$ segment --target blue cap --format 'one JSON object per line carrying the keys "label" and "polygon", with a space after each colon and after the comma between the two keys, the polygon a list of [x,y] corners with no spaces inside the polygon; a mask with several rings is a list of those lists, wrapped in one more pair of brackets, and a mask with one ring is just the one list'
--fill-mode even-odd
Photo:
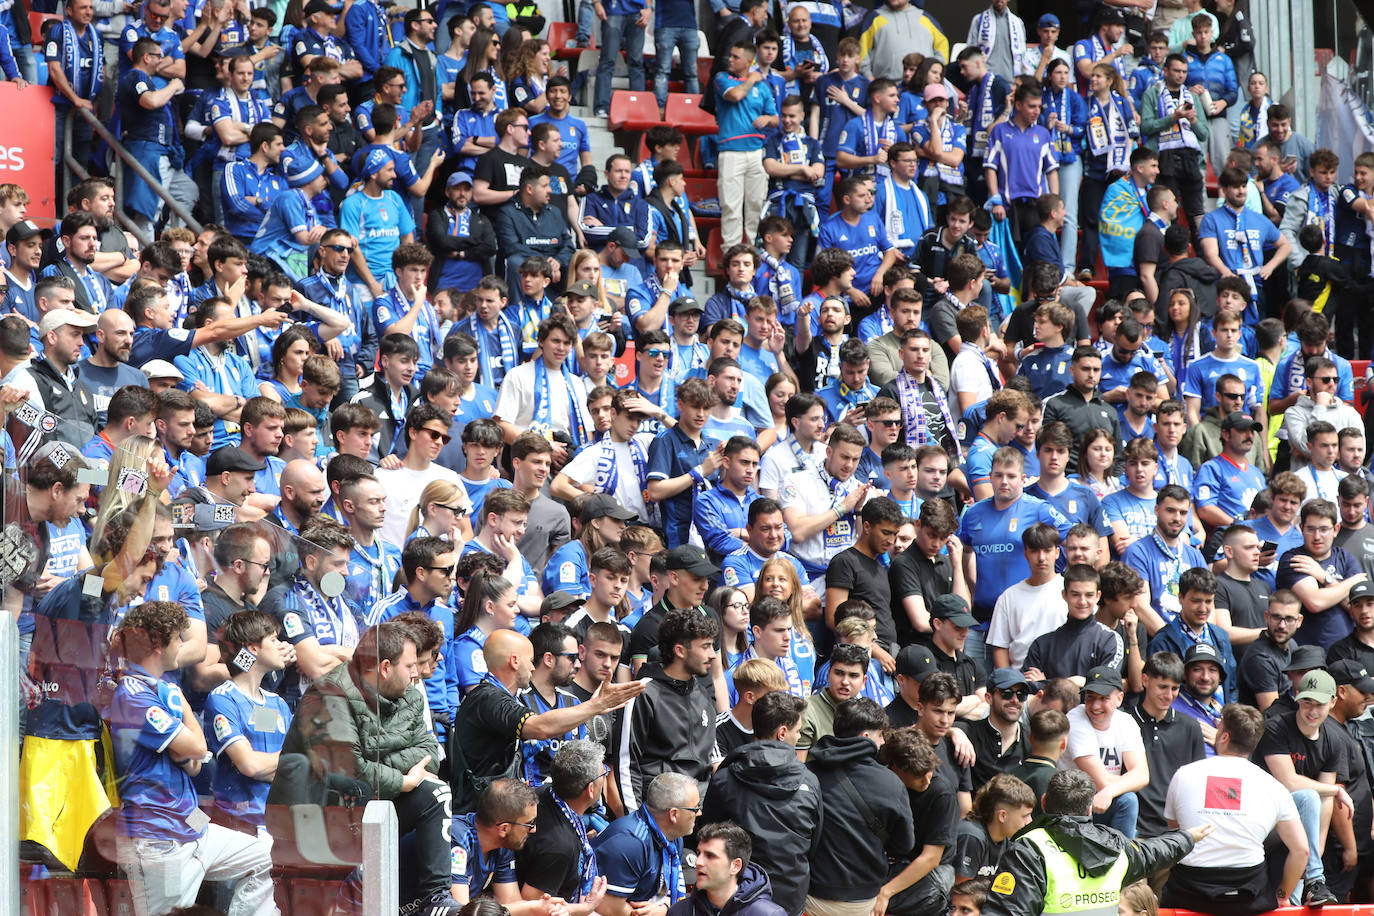
{"label": "blue cap", "polygon": [[302,188],[324,174],[322,166],[316,160],[300,158],[291,160],[290,169],[286,177],[288,184],[291,188]]}
{"label": "blue cap", "polygon": [[1047,13],[1041,16],[1038,21],[1038,28],[1044,28],[1051,27],[1058,28],[1061,24],[1059,19],[1055,14]]}
{"label": "blue cap", "polygon": [[471,174],[465,171],[457,171],[450,175],[446,182],[446,188],[450,188],[462,183],[466,183],[470,185],[474,182]]}

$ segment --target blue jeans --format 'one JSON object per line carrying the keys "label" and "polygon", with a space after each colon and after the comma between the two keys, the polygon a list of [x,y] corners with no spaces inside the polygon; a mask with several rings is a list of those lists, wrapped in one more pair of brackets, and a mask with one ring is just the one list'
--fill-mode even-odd
{"label": "blue jeans", "polygon": [[688,93],[698,93],[700,88],[696,63],[699,46],[699,37],[696,28],[661,28],[655,32],[656,59],[653,89],[660,108],[665,106],[674,47],[679,50],[682,68]]}
{"label": "blue jeans", "polygon": [[577,26],[575,39],[578,44],[585,45],[590,44],[592,30],[596,22],[596,18],[593,0],[580,0],[577,7],[576,26]]}
{"label": "blue jeans", "polygon": [[1135,792],[1128,792],[1116,797],[1105,812],[1093,815],[1093,823],[1113,828],[1121,832],[1129,839],[1134,839],[1136,835],[1138,812],[1138,800]]}
{"label": "blue jeans", "polygon": [[1320,834],[1321,798],[1315,790],[1303,789],[1291,793],[1309,845],[1308,863],[1304,872],[1302,885],[1295,889],[1290,900],[1294,905],[1301,905],[1301,894],[1308,883],[1319,880],[1324,881],[1324,867],[1321,857]]}
{"label": "blue jeans", "polygon": [[622,47],[626,53],[630,90],[644,91],[646,87],[643,54],[645,31],[636,24],[637,16],[623,15],[612,15],[602,22],[600,57],[597,70],[593,110],[598,114],[608,112],[612,93],[612,79]]}
{"label": "blue jeans", "polygon": [[1062,163],[1058,169],[1059,183],[1059,195],[1064,202],[1066,213],[1060,239],[1061,259],[1064,269],[1074,271],[1077,257],[1079,216],[1079,195],[1083,172],[1082,158],[1076,158],[1072,163]]}
{"label": "blue jeans", "polygon": [[987,671],[991,671],[993,667],[987,660],[986,636],[989,624],[981,624],[969,629],[964,648],[965,652],[983,666]]}

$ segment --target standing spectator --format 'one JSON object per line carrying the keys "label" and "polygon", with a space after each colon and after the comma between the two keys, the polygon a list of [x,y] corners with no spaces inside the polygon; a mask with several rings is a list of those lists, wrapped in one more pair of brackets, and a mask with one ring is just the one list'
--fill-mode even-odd
{"label": "standing spectator", "polygon": [[888,235],[886,222],[874,211],[874,192],[869,177],[854,175],[841,181],[835,193],[841,207],[821,223],[818,243],[821,248],[837,248],[847,251],[853,259],[855,274],[852,281],[851,297],[855,291],[865,298],[878,296],[882,290],[883,277],[887,270],[896,264],[901,254]]}
{"label": "standing spectator", "polygon": [[88,161],[93,150],[94,130],[82,116],[73,114],[73,108],[94,112],[95,102],[100,98],[105,74],[104,41],[93,21],[95,13],[94,0],[65,0],[66,16],[50,26],[44,48],[44,55],[48,65],[49,79],[57,91],[52,95],[55,112],[56,188],[59,192],[66,187],[66,169],[62,155],[67,120],[73,119],[72,151],[80,163]]}
{"label": "standing spectator", "polygon": [[[519,191],[520,180],[525,168],[535,163],[526,155],[530,126],[529,117],[523,109],[511,108],[500,112],[495,118],[492,131],[497,141],[495,146],[478,155],[472,170],[473,178],[473,201],[493,223],[500,207],[515,197]],[[474,127],[474,136],[483,136],[487,131],[478,132]]]}
{"label": "standing spectator", "polygon": [[520,269],[527,259],[534,257],[546,257],[553,269],[553,282],[557,283],[565,276],[575,250],[573,234],[565,213],[551,203],[550,174],[545,167],[533,164],[522,169],[517,195],[497,210],[494,223],[499,249],[505,257],[507,282],[514,286],[521,282]]}
{"label": "standing spectator", "polygon": [[1187,490],[1174,483],[1160,488],[1156,497],[1156,526],[1150,536],[1138,539],[1122,553],[1121,561],[1141,575],[1148,585],[1149,605],[1145,607],[1137,606],[1137,612],[1149,623],[1149,612],[1154,612],[1160,622],[1155,629],[1177,614],[1180,608],[1180,578],[1185,570],[1207,566],[1202,554],[1184,535],[1190,509],[1190,498]]}
{"label": "standing spectator", "polygon": [[253,126],[246,145],[251,151],[250,155],[237,158],[226,165],[221,176],[218,192],[225,229],[245,245],[251,243],[272,202],[287,186],[276,167],[283,149],[280,129],[270,122]]}
{"label": "standing spectator", "polygon": [[350,5],[344,15],[344,37],[361,66],[360,89],[371,88],[375,75],[388,51],[394,44],[387,11],[378,0],[358,0]]}
{"label": "standing spectator", "polygon": [[1146,143],[1157,151],[1159,159],[1159,180],[1173,189],[1193,229],[1197,232],[1204,210],[1206,160],[1203,145],[1210,135],[1208,121],[1199,114],[1206,107],[1203,97],[1187,87],[1188,61],[1180,54],[1172,54],[1165,60],[1163,80],[1147,89],[1140,103],[1140,132]]}
{"label": "standing spectator", "polygon": [[[1249,760],[1265,733],[1264,720],[1253,708],[1234,704],[1224,708],[1216,736],[1216,756],[1178,768],[1169,782],[1165,813],[1170,824],[1190,829],[1205,823],[1216,824],[1218,831],[1202,840],[1171,870],[1162,896],[1166,906],[1203,909],[1224,916],[1240,916],[1288,904],[1308,862],[1307,842],[1297,810],[1286,787]],[[1276,888],[1269,871],[1264,838],[1276,829],[1288,853]],[[1226,785],[1230,791],[1211,791],[1216,785]],[[1218,897],[1217,889],[1227,889]]]}
{"label": "standing spectator", "polygon": [[1196,91],[1199,87],[1204,91],[1198,94],[1210,102],[1203,111],[1208,120],[1208,153],[1214,172],[1219,164],[1224,164],[1232,146],[1230,126],[1230,111],[1236,104],[1238,97],[1237,77],[1231,57],[1212,42],[1217,33],[1215,21],[1209,16],[1196,16],[1192,22],[1193,46],[1183,52],[1189,66],[1188,84]]}
{"label": "standing spectator", "polygon": [[655,63],[652,87],[662,115],[666,105],[669,75],[675,50],[679,52],[686,93],[696,94],[701,91],[696,63],[699,51],[698,27],[696,5],[690,0],[661,0],[656,4],[649,4],[654,11],[654,31]]}
{"label": "standing spectator", "polygon": [[958,64],[959,72],[969,86],[967,101],[969,123],[967,127],[967,154],[964,161],[969,193],[977,203],[981,203],[988,199],[985,169],[985,161],[990,149],[990,131],[1005,108],[1012,89],[1009,81],[989,70],[983,52],[978,47],[967,47],[959,53]]}
{"label": "standing spectator", "polygon": [[1142,673],[1143,691],[1123,706],[1139,727],[1151,776],[1149,783],[1136,791],[1139,807],[1139,824],[1137,835],[1144,838],[1160,836],[1168,829],[1165,810],[1170,777],[1182,766],[1203,759],[1206,753],[1202,732],[1196,719],[1179,713],[1173,706],[1184,678],[1184,667],[1181,659],[1171,652],[1155,653],[1145,662]]}
{"label": "standing spectator", "polygon": [[753,67],[755,52],[752,43],[741,41],[730,47],[727,72],[716,74],[711,88],[715,96],[719,129],[719,194],[722,210],[722,246],[728,248],[740,242],[752,242],[768,192],[767,175],[763,165],[764,143],[768,130],[778,125],[777,104],[762,71]]}
{"label": "standing spectator", "polygon": [[1038,124],[1042,105],[1042,97],[1039,85],[1024,82],[1012,95],[1014,112],[1010,120],[995,125],[990,129],[984,171],[992,215],[997,221],[1010,218],[1013,236],[1019,241],[1040,221],[1036,201],[1044,193],[1059,193],[1058,166],[1050,131]]}
{"label": "standing spectator", "polygon": [[[1219,271],[1222,277],[1241,276],[1249,286],[1249,303],[1245,309],[1244,316],[1246,324],[1255,324],[1266,312],[1263,284],[1275,270],[1287,261],[1290,253],[1290,243],[1270,220],[1262,217],[1256,218],[1245,206],[1249,175],[1238,168],[1224,168],[1218,179],[1225,204],[1205,216],[1198,227],[1201,251],[1208,263]],[[1272,249],[1273,254],[1266,259],[1265,252]]]}
{"label": "standing spectator", "polygon": [[[170,103],[185,88],[179,77],[164,81],[154,73],[163,54],[160,44],[154,38],[139,38],[130,51],[132,66],[120,79],[116,106],[121,118],[121,138],[132,156],[154,175],[169,192],[177,192],[193,186],[181,168],[185,164],[181,146],[176,140],[177,132]],[[138,216],[139,227],[150,240],[164,204],[149,185],[131,171],[126,177],[124,204]],[[181,194],[177,194],[180,203],[188,203]],[[194,203],[195,196],[191,194],[189,203]]]}
{"label": "standing spectator", "polygon": [[[625,53],[631,91],[645,92],[646,85],[643,52],[645,33],[653,17],[652,5],[644,0],[594,0],[594,10],[601,23],[600,56],[595,78],[593,108],[595,117],[606,117],[609,113],[612,91],[612,77],[622,49]],[[683,68],[695,68],[695,55],[689,60],[684,53]],[[664,60],[663,50],[658,49],[659,60]],[[666,60],[671,63],[671,45]]]}
{"label": "standing spectator", "polygon": [[950,43],[933,19],[925,13],[923,6],[914,5],[908,0],[888,0],[883,6],[874,8],[864,19],[860,27],[859,37],[862,72],[871,79],[884,78],[896,81],[902,78],[902,60],[908,53],[915,52],[944,61],[949,59]]}
{"label": "standing spectator", "polygon": [[[405,37],[387,52],[384,63],[399,70],[405,76],[406,87],[398,109],[411,111],[411,119],[419,118],[420,136],[419,146],[411,155],[415,171],[422,175],[427,172],[430,161],[440,146],[443,106],[436,54],[429,48],[437,31],[437,21],[432,11],[425,9],[407,10],[404,20]],[[423,198],[411,202],[418,221]]]}
{"label": "standing spectator", "polygon": [[1075,43],[1073,50],[1073,60],[1078,76],[1078,86],[1081,94],[1087,95],[1088,81],[1094,66],[1099,63],[1109,64],[1124,80],[1128,76],[1127,62],[1133,52],[1132,45],[1122,40],[1125,29],[1125,19],[1120,9],[1104,4],[1098,9],[1095,19],[1095,33]]}
{"label": "standing spectator", "polygon": [[976,15],[971,19],[966,44],[979,47],[987,59],[989,69],[1008,80],[1021,73],[1021,66],[1027,47],[1025,24],[1020,17],[1008,10],[1008,0],[994,0],[989,7]]}

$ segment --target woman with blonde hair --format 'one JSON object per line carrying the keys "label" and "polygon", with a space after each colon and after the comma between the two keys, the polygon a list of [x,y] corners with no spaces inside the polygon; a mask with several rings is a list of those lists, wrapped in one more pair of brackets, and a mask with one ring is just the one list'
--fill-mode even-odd
{"label": "woman with blonde hair", "polygon": [[[787,604],[792,611],[793,636],[789,653],[803,680],[814,683],[814,678],[817,654],[805,611],[807,602],[798,572],[788,557],[776,556],[764,562],[757,576],[754,593],[755,600],[761,596],[775,597]],[[819,618],[820,604],[817,598],[815,616]]]}
{"label": "woman with blonde hair", "polygon": [[462,506],[466,494],[461,485],[445,480],[433,480],[423,489],[418,502],[410,514],[404,539],[407,544],[413,537],[438,537],[448,540],[460,549],[463,541],[460,531],[459,521],[463,514]]}
{"label": "woman with blonde hair", "polygon": [[607,297],[602,275],[602,266],[596,252],[587,248],[583,248],[576,250],[570,262],[568,273],[575,282],[590,282],[597,288],[598,306],[597,315],[611,315],[614,309]]}
{"label": "woman with blonde hair", "polygon": [[149,459],[161,451],[157,440],[146,436],[134,435],[123,441],[114,449],[110,459],[106,482],[100,496],[99,506],[88,543],[95,544],[102,540],[105,528],[113,517],[129,507],[141,502],[141,495],[128,492],[117,486],[124,469],[134,469],[146,474]]}

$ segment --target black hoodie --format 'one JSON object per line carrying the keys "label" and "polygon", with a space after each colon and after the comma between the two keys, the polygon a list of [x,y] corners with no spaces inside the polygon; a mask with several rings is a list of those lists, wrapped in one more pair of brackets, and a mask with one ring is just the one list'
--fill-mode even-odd
{"label": "black hoodie", "polygon": [[781,741],[765,740],[749,742],[728,755],[712,777],[702,813],[702,824],[728,820],[742,827],[753,839],[752,861],[762,867],[772,881],[772,899],[791,916],[802,912],[809,882],[810,858],[821,838],[822,806],[818,778],[797,759],[795,749]]}
{"label": "black hoodie", "polygon": [[718,911],[705,895],[696,891],[671,906],[666,916],[784,916],[781,908],[770,896],[770,878],[758,865],[751,861],[738,875],[736,892]]}
{"label": "black hoodie", "polygon": [[650,679],[645,691],[625,706],[617,739],[617,779],[626,809],[637,809],[643,802],[645,790],[654,777],[664,772],[681,773],[697,780],[703,794],[712,770],[716,712],[713,683],[709,676],[680,681],[669,677],[660,665],[650,662],[641,667],[639,677]]}
{"label": "black hoodie", "polygon": [[[878,762],[876,743],[865,737],[838,738],[830,734],[817,741],[809,751],[807,766],[819,781],[825,822],[824,839],[812,856],[809,895],[824,900],[851,902],[875,897],[887,879],[889,855],[895,859],[909,855],[914,843],[914,830],[906,787],[894,773]],[[885,840],[869,826],[870,819],[877,822],[886,834]],[[854,802],[854,794],[867,805],[868,813]],[[845,776],[853,787],[845,785]]]}
{"label": "black hoodie", "polygon": [[[1124,852],[1128,865],[1123,887],[1151,874],[1173,866],[1193,849],[1194,843],[1187,831],[1171,830],[1156,838],[1131,840],[1112,828],[1096,825],[1086,816],[1054,815],[1042,825],[1052,840],[1073,857],[1076,862],[1092,876],[1102,876]],[[997,874],[982,910],[983,916],[1039,916],[1044,910],[1046,884],[1044,860],[1039,849],[1023,837],[1014,841],[1002,856]]]}

